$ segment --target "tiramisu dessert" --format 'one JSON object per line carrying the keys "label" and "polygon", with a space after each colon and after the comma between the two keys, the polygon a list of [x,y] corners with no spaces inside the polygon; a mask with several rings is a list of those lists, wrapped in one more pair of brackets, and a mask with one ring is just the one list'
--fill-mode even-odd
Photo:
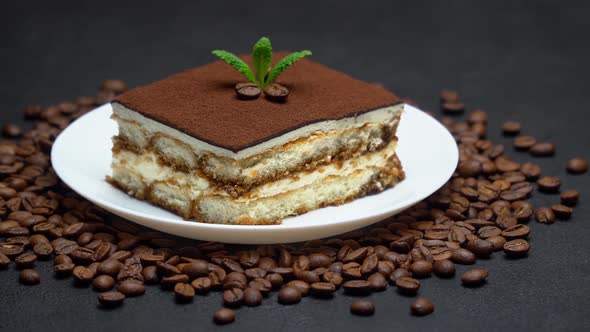
{"label": "tiramisu dessert", "polygon": [[[404,173],[395,152],[397,141],[396,132],[403,106],[399,98],[384,88],[354,79],[347,75],[306,59],[297,60],[310,53],[260,53],[259,45],[271,47],[268,39],[262,38],[254,48],[253,54],[236,57],[225,51],[213,52],[223,60],[177,74],[160,81],[128,91],[113,100],[113,119],[118,123],[119,133],[114,139],[112,171],[109,181],[132,196],[152,203],[174,212],[188,220],[224,224],[277,224],[286,216],[298,215],[324,206],[337,205],[392,187],[404,178]],[[254,63],[251,72],[245,63]],[[269,72],[270,63],[276,64]],[[296,61],[296,65],[284,70]]]}

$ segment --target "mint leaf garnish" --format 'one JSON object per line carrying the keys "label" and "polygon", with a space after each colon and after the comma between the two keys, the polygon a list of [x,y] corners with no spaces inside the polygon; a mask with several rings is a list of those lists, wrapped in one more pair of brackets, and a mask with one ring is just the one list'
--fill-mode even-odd
{"label": "mint leaf garnish", "polygon": [[308,50],[302,50],[304,51],[295,52],[290,54],[286,56],[277,63],[273,68],[269,74],[265,83],[265,86],[273,83],[277,76],[279,75],[288,68],[296,62],[306,56],[312,55],[312,52]]}
{"label": "mint leaf garnish", "polygon": [[272,48],[270,40],[266,37],[262,37],[253,47],[252,54],[254,69],[259,87],[264,87],[264,81],[272,60]]}
{"label": "mint leaf garnish", "polygon": [[249,67],[246,63],[235,55],[231,53],[224,50],[213,50],[212,53],[241,73],[245,76],[247,80],[258,84],[257,80]]}

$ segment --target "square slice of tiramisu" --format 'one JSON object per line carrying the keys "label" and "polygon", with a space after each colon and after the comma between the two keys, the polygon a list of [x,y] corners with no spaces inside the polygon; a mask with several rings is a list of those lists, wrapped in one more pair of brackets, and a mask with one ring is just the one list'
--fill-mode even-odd
{"label": "square slice of tiramisu", "polygon": [[[399,98],[384,88],[361,81],[304,58],[280,76],[279,82],[291,91],[285,103],[272,102],[264,98],[241,100],[236,97],[233,87],[243,79],[239,73],[220,61],[177,74],[160,81],[128,91],[113,100],[113,118],[119,125],[119,133],[114,139],[112,173],[108,181],[136,198],[145,200],[181,215],[185,219],[211,223],[234,224],[277,224],[285,217],[301,214],[321,207],[340,204],[393,186],[405,177],[395,151],[397,141],[396,132],[403,106]],[[279,53],[272,57],[275,61],[285,53]],[[248,63],[250,56],[241,56]]]}

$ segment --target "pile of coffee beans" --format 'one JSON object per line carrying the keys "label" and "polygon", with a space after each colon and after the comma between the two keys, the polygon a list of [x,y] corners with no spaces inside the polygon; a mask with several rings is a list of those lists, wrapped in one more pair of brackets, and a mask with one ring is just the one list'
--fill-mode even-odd
{"label": "pile of coffee beans", "polygon": [[[181,304],[191,302],[195,297],[218,291],[225,305],[213,315],[213,321],[219,324],[232,323],[236,318],[235,308],[242,306],[258,307],[273,292],[278,292],[277,301],[284,305],[295,305],[307,296],[331,298],[341,293],[362,296],[392,288],[404,296],[418,296],[422,281],[433,274],[441,278],[455,278],[456,264],[470,265],[499,251],[510,257],[525,257],[530,250],[528,221],[533,218],[540,223],[552,223],[557,219],[569,219],[579,199],[579,193],[570,189],[561,192],[560,201],[551,206],[534,207],[526,200],[536,192],[557,193],[561,188],[560,179],[544,173],[537,163],[517,163],[504,155],[505,146],[487,140],[487,114],[479,109],[469,113],[465,122],[446,116],[440,120],[455,137],[460,153],[459,164],[450,181],[430,197],[394,217],[369,227],[332,238],[315,240],[299,245],[234,246],[217,243],[190,241],[140,227],[108,213],[78,196],[60,181],[51,167],[49,155],[54,140],[72,121],[127,89],[126,84],[118,79],[102,82],[98,95],[43,107],[34,105],[24,108],[24,117],[36,122],[29,131],[12,124],[2,125],[2,134],[6,139],[0,142],[0,268],[7,269],[13,264],[18,271],[20,283],[27,285],[43,283],[39,274],[34,269],[37,260],[53,260],[56,278],[72,278],[77,285],[91,287],[98,293],[97,300],[102,306],[112,308],[122,305],[128,297],[140,296],[150,289],[146,285],[162,285]],[[514,147],[537,156],[553,155],[556,146],[546,142],[539,143],[532,136],[519,136],[514,139]],[[441,111],[455,116],[466,110],[456,91],[446,90],[441,93]],[[484,286],[490,273],[482,269],[472,269],[462,274],[459,282],[466,287]],[[410,313],[421,316],[431,314],[435,308],[431,300],[420,297],[411,305]],[[350,313],[368,317],[376,311],[375,304],[359,299],[351,303]],[[587,171],[587,162],[579,157],[567,162],[568,173],[580,174]],[[518,135],[523,129],[519,123],[510,121],[501,126],[504,135]]]}

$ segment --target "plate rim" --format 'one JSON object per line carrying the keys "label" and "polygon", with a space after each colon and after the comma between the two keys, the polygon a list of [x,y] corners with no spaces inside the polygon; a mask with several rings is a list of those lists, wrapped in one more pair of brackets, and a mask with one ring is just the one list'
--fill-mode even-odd
{"label": "plate rim", "polygon": [[[93,203],[117,215],[127,219],[131,216],[152,222],[169,223],[204,230],[208,229],[217,231],[221,230],[228,231],[234,230],[270,232],[280,230],[306,230],[336,225],[344,225],[353,224],[362,220],[370,219],[379,221],[410,207],[440,189],[451,177],[457,166],[459,154],[457,145],[453,143],[452,155],[447,156],[453,158],[452,171],[429,189],[400,201],[395,205],[402,208],[384,209],[379,209],[372,213],[359,217],[352,217],[344,219],[332,224],[326,224],[320,223],[316,224],[304,223],[265,225],[214,224],[192,220],[177,220],[166,217],[154,217],[154,215],[122,206],[113,204],[98,197],[90,197],[82,191],[77,190],[77,186],[72,186],[72,178],[62,172],[57,152],[65,139],[72,125],[81,120],[98,112],[108,112],[111,104],[104,104],[92,110],[79,118],[67,127],[56,139],[53,146],[59,148],[51,150],[51,162],[56,173],[69,188]],[[448,139],[455,141],[451,133],[437,120],[429,114],[411,105],[405,104],[403,112],[416,112],[432,121],[435,126],[439,127]],[[338,208],[346,204],[336,206],[330,206],[325,208]],[[416,201],[413,205],[407,201]],[[133,219],[129,221],[141,224]],[[416,195],[421,196],[416,199]],[[287,217],[293,218],[298,216]]]}

